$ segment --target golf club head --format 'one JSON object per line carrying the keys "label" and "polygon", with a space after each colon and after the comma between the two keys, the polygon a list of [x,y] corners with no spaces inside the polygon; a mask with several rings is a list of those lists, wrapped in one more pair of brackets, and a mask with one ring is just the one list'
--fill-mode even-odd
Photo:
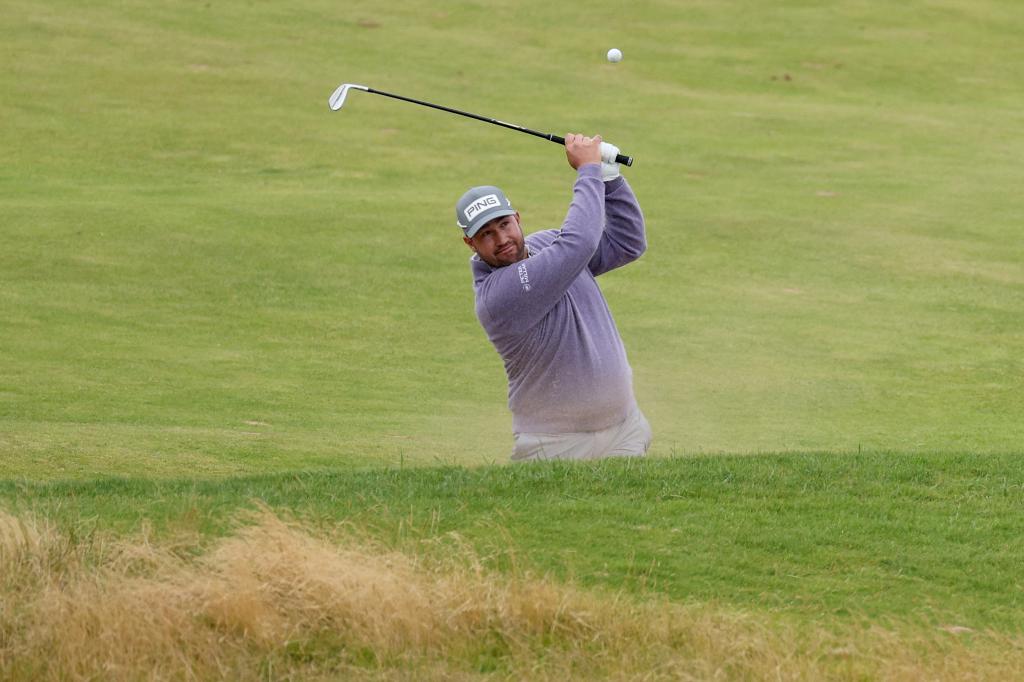
{"label": "golf club head", "polygon": [[354,88],[365,91],[370,91],[367,86],[355,84],[350,84],[346,83],[339,86],[329,98],[329,105],[331,110],[336,111],[342,107],[349,90]]}

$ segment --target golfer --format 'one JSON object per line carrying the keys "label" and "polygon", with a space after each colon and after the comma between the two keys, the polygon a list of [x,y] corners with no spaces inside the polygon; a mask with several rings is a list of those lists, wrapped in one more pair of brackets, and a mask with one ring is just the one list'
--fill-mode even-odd
{"label": "golfer", "polygon": [[645,455],[651,440],[650,426],[637,405],[632,386],[632,374],[618,330],[595,278],[638,258],[646,249],[644,221],[637,199],[615,163],[602,163],[601,137],[568,134],[565,143],[566,157],[576,173],[572,201],[561,230],[545,230],[524,236],[519,215],[501,190],[493,186],[473,187],[457,201],[456,216],[466,244],[474,253],[471,259],[477,317],[504,362],[509,384],[509,406],[513,415],[514,448],[511,460],[583,459]]}

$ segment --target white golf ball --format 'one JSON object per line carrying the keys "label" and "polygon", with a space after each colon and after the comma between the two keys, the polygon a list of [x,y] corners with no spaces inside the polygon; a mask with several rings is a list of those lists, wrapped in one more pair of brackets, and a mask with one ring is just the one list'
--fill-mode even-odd
{"label": "white golf ball", "polygon": [[607,58],[609,62],[616,63],[622,60],[623,56],[621,50],[615,48],[611,48],[607,53]]}

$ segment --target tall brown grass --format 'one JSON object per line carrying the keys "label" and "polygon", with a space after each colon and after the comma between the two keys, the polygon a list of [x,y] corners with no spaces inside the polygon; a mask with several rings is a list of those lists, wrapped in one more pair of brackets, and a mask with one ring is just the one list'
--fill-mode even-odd
{"label": "tall brown grass", "polygon": [[471,551],[450,543],[452,558],[441,558],[439,551],[398,553],[351,532],[316,532],[264,510],[233,534],[205,548],[198,539],[154,542],[144,533],[129,539],[69,536],[38,520],[0,513],[0,680],[418,679],[805,680],[934,680],[1015,679],[1024,672],[1024,641],[991,633],[959,634],[925,627],[847,628],[844,633],[711,607],[687,607],[663,601],[588,591],[521,572],[489,572]]}

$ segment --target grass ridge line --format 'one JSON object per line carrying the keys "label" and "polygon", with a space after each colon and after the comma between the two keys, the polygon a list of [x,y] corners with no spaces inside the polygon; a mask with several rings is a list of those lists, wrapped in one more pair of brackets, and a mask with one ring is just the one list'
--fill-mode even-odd
{"label": "grass ridge line", "polygon": [[148,525],[160,534],[187,528],[213,540],[231,531],[231,514],[258,505],[291,512],[315,525],[351,522],[394,546],[455,532],[487,555],[509,547],[538,570],[589,585],[661,592],[678,601],[707,600],[818,617],[852,618],[859,614],[906,617],[1015,631],[1024,630],[1024,594],[1017,579],[1024,554],[1024,458],[1007,455],[860,454],[839,457],[823,454],[685,458],[465,468],[450,466],[354,472],[300,472],[217,480],[141,480],[113,478],[85,482],[0,484],[0,502],[15,512],[32,512],[81,533],[109,530],[126,534]]}

